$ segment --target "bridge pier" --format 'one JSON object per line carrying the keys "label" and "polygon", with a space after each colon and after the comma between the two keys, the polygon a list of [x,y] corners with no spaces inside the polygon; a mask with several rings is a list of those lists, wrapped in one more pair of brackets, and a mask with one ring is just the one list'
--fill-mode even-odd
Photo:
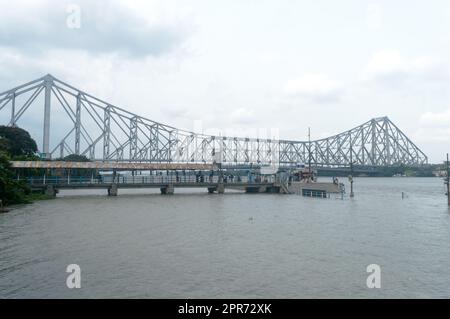
{"label": "bridge pier", "polygon": [[114,197],[118,195],[118,188],[117,184],[112,184],[108,189],[108,196],[114,196]]}
{"label": "bridge pier", "polygon": [[266,193],[280,193],[280,187],[272,186],[266,188]]}
{"label": "bridge pier", "polygon": [[218,194],[224,194],[225,192],[225,188],[223,183],[219,183],[217,187],[217,190]]}
{"label": "bridge pier", "polygon": [[174,193],[174,187],[173,185],[169,185],[166,187],[162,187],[160,188],[162,196],[163,195],[173,195]]}
{"label": "bridge pier", "polygon": [[44,190],[44,194],[51,197],[56,197],[56,195],[58,192],[58,190],[53,187],[55,186],[51,185],[47,185]]}
{"label": "bridge pier", "polygon": [[261,193],[266,192],[267,188],[263,186],[262,187],[254,186],[247,186],[249,187],[245,187],[245,192],[248,193]]}

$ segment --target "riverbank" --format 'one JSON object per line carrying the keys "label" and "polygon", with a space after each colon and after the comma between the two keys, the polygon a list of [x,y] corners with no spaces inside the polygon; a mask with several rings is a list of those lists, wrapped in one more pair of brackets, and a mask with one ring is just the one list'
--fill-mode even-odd
{"label": "riverbank", "polygon": [[36,201],[46,200],[50,200],[55,198],[53,197],[45,194],[39,193],[31,193],[27,195],[26,196],[25,198],[27,202],[24,204],[30,204]]}
{"label": "riverbank", "polygon": [[9,212],[16,207],[22,205],[28,205],[33,203],[37,201],[41,201],[50,200],[54,199],[54,197],[44,194],[40,193],[31,193],[26,195],[25,194],[24,201],[21,203],[5,206],[0,206],[0,214]]}

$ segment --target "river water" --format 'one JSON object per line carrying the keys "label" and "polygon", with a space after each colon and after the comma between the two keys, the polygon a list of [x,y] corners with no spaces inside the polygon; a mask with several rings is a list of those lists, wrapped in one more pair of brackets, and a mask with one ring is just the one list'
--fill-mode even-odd
{"label": "river water", "polygon": [[[18,207],[6,214],[0,214],[0,298],[375,298],[413,298],[450,297],[450,211],[446,203],[443,181],[437,178],[355,178],[356,197],[352,200],[348,198],[314,199],[293,195],[228,193],[224,195],[208,195],[205,190],[176,190],[175,196],[162,196],[151,190],[119,190],[119,197],[106,197],[106,191],[83,192],[79,191],[63,192],[55,199]],[[66,266],[77,263],[81,269],[81,289],[68,289],[66,285]],[[372,263],[381,267],[381,289],[369,289],[366,284],[367,268]]]}

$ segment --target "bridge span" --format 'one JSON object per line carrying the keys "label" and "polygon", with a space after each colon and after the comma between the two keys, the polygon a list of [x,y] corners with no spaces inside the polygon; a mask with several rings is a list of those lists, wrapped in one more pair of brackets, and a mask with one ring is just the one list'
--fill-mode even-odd
{"label": "bridge span", "polygon": [[112,183],[103,182],[89,179],[83,180],[78,179],[67,182],[66,180],[46,179],[48,180],[37,179],[29,181],[29,186],[34,190],[41,191],[50,196],[55,196],[59,190],[92,189],[103,189],[107,190],[109,196],[118,196],[118,189],[160,189],[162,195],[174,194],[176,188],[187,188],[191,189],[195,188],[199,189],[202,188],[207,190],[209,194],[216,193],[221,194],[225,193],[225,189],[236,190],[243,191],[247,193],[284,193],[279,183],[269,182],[250,182],[246,181],[238,182],[228,182],[224,183],[219,181],[204,182],[188,181],[176,181],[175,179],[153,180],[136,178],[132,181],[128,179],[124,180],[119,178],[116,182]]}
{"label": "bridge span", "polygon": [[35,139],[42,140],[40,151],[43,157],[47,159],[62,158],[70,154],[84,155],[94,161],[169,163],[210,163],[214,162],[229,163],[290,165],[298,163],[310,163],[317,167],[347,167],[351,164],[370,167],[400,165],[419,166],[427,163],[427,156],[387,117],[375,118],[351,129],[327,138],[313,141],[300,141],[204,135],[166,125],[133,113],[100,99],[50,75],[46,76],[0,93],[0,124],[12,126],[20,126],[29,131]]}

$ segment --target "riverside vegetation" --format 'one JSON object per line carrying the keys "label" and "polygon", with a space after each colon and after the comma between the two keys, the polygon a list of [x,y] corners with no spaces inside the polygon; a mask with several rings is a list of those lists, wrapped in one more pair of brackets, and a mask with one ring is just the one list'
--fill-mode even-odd
{"label": "riverside vegetation", "polygon": [[[17,180],[16,172],[12,169],[10,161],[38,161],[43,159],[36,155],[38,151],[36,142],[27,131],[18,127],[14,127],[0,126],[0,194],[1,206],[8,206],[18,204],[26,204],[38,200],[50,199],[50,197],[39,192],[32,192],[25,182]],[[59,160],[77,162],[83,162],[90,161],[85,156],[77,155],[69,155],[64,158]],[[29,176],[39,176],[43,174],[42,170],[36,169],[28,169],[22,172]],[[79,169],[73,172],[80,175],[87,174],[85,170]]]}
{"label": "riverside vegetation", "polygon": [[22,181],[17,181],[14,171],[11,167],[10,160],[36,160],[39,158],[36,156],[37,148],[36,142],[31,138],[30,134],[26,131],[17,127],[12,127],[0,126],[0,198],[2,205],[7,206],[17,204],[29,203],[34,200],[47,198],[42,194],[32,193],[30,188]]}

